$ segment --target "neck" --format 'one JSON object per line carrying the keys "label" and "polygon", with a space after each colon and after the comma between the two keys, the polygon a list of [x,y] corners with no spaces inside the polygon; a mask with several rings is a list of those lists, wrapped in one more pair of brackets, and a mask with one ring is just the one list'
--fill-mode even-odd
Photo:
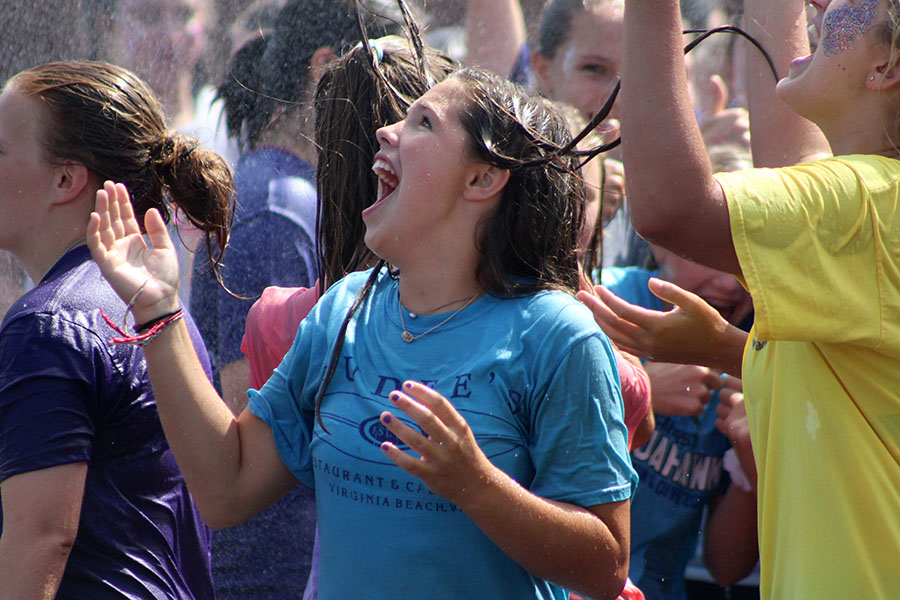
{"label": "neck", "polygon": [[49,270],[66,254],[73,249],[86,243],[86,239],[82,235],[79,237],[61,238],[69,240],[65,243],[47,245],[40,249],[36,249],[14,252],[32,281],[36,283],[42,280]]}
{"label": "neck", "polygon": [[292,153],[312,165],[317,163],[317,151],[313,139],[313,133],[312,120],[308,117],[306,108],[302,107],[299,109],[290,111],[282,116],[263,131],[256,143],[256,147],[273,146],[282,148]]}
{"label": "neck", "polygon": [[[835,119],[827,123],[817,123],[827,139],[834,156],[842,156],[854,154],[869,154],[898,158],[900,144],[893,143],[890,138],[895,128],[895,109],[886,107],[875,99],[870,101],[862,104],[859,110],[840,119]],[[876,115],[875,118],[861,119],[858,115]]]}
{"label": "neck", "polygon": [[455,310],[475,296],[483,293],[474,276],[474,270],[466,272],[451,267],[447,269],[435,269],[430,272],[418,273],[414,270],[400,271],[399,282],[400,301],[406,309],[414,313],[425,314]]}

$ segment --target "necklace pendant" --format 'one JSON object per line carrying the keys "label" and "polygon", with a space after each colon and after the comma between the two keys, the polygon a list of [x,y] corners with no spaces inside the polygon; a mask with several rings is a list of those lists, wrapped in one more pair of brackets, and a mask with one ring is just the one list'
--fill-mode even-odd
{"label": "necklace pendant", "polygon": [[413,342],[415,338],[414,337],[409,331],[404,330],[401,337],[405,342],[409,343]]}

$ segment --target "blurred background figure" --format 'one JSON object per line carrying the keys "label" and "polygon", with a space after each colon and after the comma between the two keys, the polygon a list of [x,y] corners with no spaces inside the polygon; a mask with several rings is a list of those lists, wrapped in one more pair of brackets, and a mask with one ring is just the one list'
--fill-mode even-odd
{"label": "blurred background figure", "polygon": [[94,43],[92,51],[97,57],[130,69],[147,82],[158,95],[170,121],[177,130],[191,125],[195,118],[194,83],[206,40],[206,28],[211,16],[212,7],[208,0],[84,0]]}
{"label": "blurred background figure", "polygon": [[[86,21],[80,7],[80,0],[48,0],[40,2],[22,2],[18,0],[0,0],[0,29],[3,33],[3,42],[0,46],[0,81],[5,81],[14,74],[31,67],[53,61],[81,58],[88,55],[89,47]],[[32,283],[16,258],[11,254],[0,250],[0,318],[15,300],[31,287]]]}

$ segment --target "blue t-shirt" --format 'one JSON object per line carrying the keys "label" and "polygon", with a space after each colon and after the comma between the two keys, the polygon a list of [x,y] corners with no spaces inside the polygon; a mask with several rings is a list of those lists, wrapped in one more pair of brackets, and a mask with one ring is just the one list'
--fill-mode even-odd
{"label": "blue t-shirt", "polygon": [[[699,536],[703,511],[712,499],[723,492],[728,480],[722,464],[724,454],[731,446],[727,438],[715,428],[718,393],[714,392],[711,400],[699,418],[656,414],[656,426],[648,442],[631,453],[632,461],[641,481],[631,505],[631,548],[629,576],[649,600],[685,599],[684,572],[687,564],[694,554]],[[665,310],[661,300],[649,291],[646,283],[658,273],[634,267],[602,269],[602,283],[624,300],[651,310]]]}
{"label": "blue t-shirt", "polygon": [[[312,287],[317,278],[317,262],[315,251],[316,195],[313,167],[293,154],[277,148],[265,147],[243,154],[236,167],[235,178],[237,209],[222,272],[223,281],[229,289],[245,299],[236,298],[224,290],[209,271],[205,253],[199,254],[195,266],[195,279],[192,286],[191,305],[201,332],[210,349],[217,385],[220,368],[243,357],[240,347],[247,315],[252,303],[268,285]],[[316,519],[314,492],[300,484],[273,506],[241,525],[216,531],[213,540],[213,572],[218,600],[254,598],[293,600],[301,598],[310,569]]]}
{"label": "blue t-shirt", "polygon": [[[85,245],[62,256],[41,282],[12,306],[0,327],[0,482],[18,474],[81,461],[88,465],[77,535],[56,597],[62,599],[207,599],[213,597],[210,569],[210,533],[197,512],[164,435],[159,420],[142,350],[136,346],[109,344],[108,339],[118,335],[100,316],[101,307],[115,324],[122,323],[125,306],[101,276]],[[185,316],[196,348],[209,377],[208,358],[191,319]]]}
{"label": "blue t-shirt", "polygon": [[[348,327],[338,369],[324,397],[321,412],[327,434],[315,420],[314,402],[342,321],[369,273],[354,273],[330,288],[300,327],[293,347],[260,392],[251,391],[250,411],[270,425],[282,460],[297,477],[316,488],[320,541],[319,599],[324,600],[351,598],[563,598],[563,590],[529,574],[503,552],[457,506],[431,493],[420,480],[407,474],[381,453],[380,442],[389,439],[404,447],[379,421],[380,412],[392,408],[387,395],[408,378],[428,384],[445,396],[466,419],[486,457],[525,487],[543,497],[586,507],[629,499],[637,482],[627,452],[622,399],[611,346],[586,309],[572,297],[560,292],[545,292],[510,300],[486,295],[440,327],[409,344],[402,341],[397,281],[384,272]],[[447,313],[406,319],[407,330],[419,335],[447,318]],[[415,427],[411,420],[393,410],[398,417]]]}

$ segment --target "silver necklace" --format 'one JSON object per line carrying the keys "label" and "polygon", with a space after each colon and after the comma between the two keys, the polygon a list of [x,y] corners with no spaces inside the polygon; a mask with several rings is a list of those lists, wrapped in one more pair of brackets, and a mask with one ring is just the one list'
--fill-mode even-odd
{"label": "silver necklace", "polygon": [[[444,325],[472,303],[481,294],[477,293],[471,297],[458,309],[452,313],[446,318],[437,324],[420,334],[414,335],[406,329],[403,313],[403,307],[399,297],[399,288],[398,290],[398,308],[400,316],[402,332],[401,338],[406,342],[409,343],[421,338]],[[433,312],[454,303],[452,302],[428,312]],[[412,317],[414,313],[410,313]]]}

